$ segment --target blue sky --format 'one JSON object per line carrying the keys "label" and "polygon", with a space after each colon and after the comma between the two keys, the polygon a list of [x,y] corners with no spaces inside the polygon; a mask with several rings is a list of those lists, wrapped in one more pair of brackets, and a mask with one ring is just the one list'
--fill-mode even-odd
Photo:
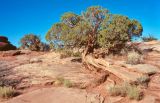
{"label": "blue sky", "polygon": [[87,7],[94,5],[98,5],[102,6],[107,9],[112,13],[125,15],[131,18],[132,19],[136,19],[142,23],[144,30],[143,35],[153,34],[156,37],[160,39],[160,0],[0,0],[0,35],[7,36],[9,39],[13,44],[18,46],[18,43],[21,37],[23,37],[25,34],[32,33],[39,35],[40,35],[42,40],[45,41],[45,35],[49,28],[55,23],[59,21],[60,17],[64,12],[71,11],[76,13],[79,14],[83,11],[85,11]]}

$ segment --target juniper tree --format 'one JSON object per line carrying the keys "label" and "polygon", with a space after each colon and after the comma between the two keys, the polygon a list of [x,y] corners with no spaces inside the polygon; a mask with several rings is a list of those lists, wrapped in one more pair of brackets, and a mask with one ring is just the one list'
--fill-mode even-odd
{"label": "juniper tree", "polygon": [[125,45],[127,41],[131,41],[132,36],[141,36],[142,34],[143,29],[141,24],[136,20],[132,20],[125,16],[112,14],[106,9],[99,6],[93,6],[91,7],[90,7],[84,12],[80,15],[75,14],[71,12],[64,13],[61,18],[60,22],[53,25],[46,35],[46,40],[52,43],[56,41],[61,41],[61,42],[64,46],[65,47],[78,47],[85,46],[85,50],[82,54],[82,58],[84,65],[85,63],[88,68],[90,68],[90,64],[91,65],[98,68],[106,68],[107,66],[106,62],[102,59],[96,59],[91,55],[89,54],[93,54],[95,48],[104,48],[104,52],[108,51],[108,53],[113,52],[119,52]]}

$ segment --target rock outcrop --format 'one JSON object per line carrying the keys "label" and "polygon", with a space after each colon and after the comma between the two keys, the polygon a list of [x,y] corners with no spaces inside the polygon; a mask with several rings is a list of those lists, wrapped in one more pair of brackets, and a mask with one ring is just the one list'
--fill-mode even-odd
{"label": "rock outcrop", "polygon": [[89,93],[88,93],[84,90],[75,89],[69,88],[60,87],[56,88],[46,88],[35,90],[29,93],[27,93],[23,95],[17,97],[9,101],[5,102],[2,103],[104,103],[104,98],[99,95],[100,94],[92,93],[93,94]]}
{"label": "rock outcrop", "polygon": [[13,45],[9,42],[7,37],[1,36],[0,37],[0,51],[14,50],[16,49],[16,46]]}

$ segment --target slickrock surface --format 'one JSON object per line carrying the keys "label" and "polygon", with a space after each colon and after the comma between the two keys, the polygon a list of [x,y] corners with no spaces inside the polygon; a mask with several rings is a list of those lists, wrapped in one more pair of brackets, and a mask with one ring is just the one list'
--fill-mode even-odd
{"label": "slickrock surface", "polygon": [[[15,97],[8,100],[2,100],[2,103],[160,103],[160,54],[158,50],[159,46],[159,42],[152,42],[150,43],[139,43],[139,47],[143,50],[150,49],[150,46],[157,48],[150,51],[146,51],[144,59],[143,64],[131,65],[125,63],[125,57],[120,57],[106,58],[106,63],[110,64],[107,69],[106,67],[104,72],[97,73],[96,71],[89,71],[83,67],[81,62],[75,61],[80,58],[71,57],[63,59],[60,59],[60,54],[53,52],[37,52],[26,50],[15,51],[4,52],[0,54],[0,86],[11,86],[23,93],[19,96]],[[126,97],[113,97],[109,95],[106,88],[110,85],[114,85],[122,81],[136,81],[143,76],[149,76],[150,80],[149,84],[147,89],[143,89],[144,94],[144,98],[140,101],[131,100]],[[72,82],[74,87],[68,88],[62,85],[57,85],[59,86],[54,85],[55,81],[60,77]],[[32,88],[37,88],[33,90]]]}
{"label": "slickrock surface", "polygon": [[104,98],[102,97],[98,94],[92,93],[93,94],[88,93],[84,90],[75,89],[69,88],[60,87],[56,88],[45,88],[36,90],[25,94],[3,103],[102,103],[104,102]]}

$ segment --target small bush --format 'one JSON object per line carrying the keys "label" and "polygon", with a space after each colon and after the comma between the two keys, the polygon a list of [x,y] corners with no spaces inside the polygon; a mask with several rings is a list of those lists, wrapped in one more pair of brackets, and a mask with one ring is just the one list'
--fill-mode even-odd
{"label": "small bush", "polygon": [[150,80],[149,76],[143,76],[137,79],[138,84],[139,84],[146,87],[148,86],[148,83]]}
{"label": "small bush", "polygon": [[0,97],[3,98],[9,98],[14,96],[16,92],[15,91],[12,87],[0,87]]}
{"label": "small bush", "polygon": [[151,35],[148,36],[144,37],[142,37],[142,39],[145,43],[146,42],[157,40],[158,40],[158,39]]}
{"label": "small bush", "polygon": [[60,53],[61,51],[60,58],[60,59],[64,59],[65,58],[73,56],[72,55],[72,51],[68,50],[61,50]]}
{"label": "small bush", "polygon": [[81,57],[81,53],[79,52],[75,52],[77,53],[73,53],[72,56],[75,57]]}
{"label": "small bush", "polygon": [[60,50],[61,53],[60,56],[61,59],[71,57],[81,57],[81,53],[79,52],[73,53],[73,51],[69,50]]}
{"label": "small bush", "polygon": [[108,90],[110,95],[113,96],[119,96],[119,95],[123,97],[126,96],[127,92],[128,85],[124,83],[125,84],[119,85],[117,85],[109,87],[109,89]]}
{"label": "small bush", "polygon": [[108,91],[111,96],[120,96],[124,97],[127,96],[131,99],[139,100],[142,99],[142,94],[139,89],[135,86],[128,84],[127,84],[123,83],[125,84],[113,86],[109,87]]}
{"label": "small bush", "polygon": [[113,86],[109,87],[108,91],[111,96],[119,96],[121,94],[120,87],[118,86]]}
{"label": "small bush", "polygon": [[59,77],[57,78],[56,79],[56,80],[54,84],[57,85],[62,85],[64,81],[64,78],[63,77]]}
{"label": "small bush", "polygon": [[142,56],[138,53],[133,51],[133,52],[128,53],[127,59],[127,63],[129,64],[133,64],[132,65],[138,64],[142,62]]}
{"label": "small bush", "polygon": [[127,95],[130,99],[141,100],[142,98],[142,94],[136,86],[129,86],[127,90]]}
{"label": "small bush", "polygon": [[73,85],[71,81],[67,79],[65,79],[62,77],[58,77],[55,82],[54,84],[57,85],[62,85],[68,88],[72,87]]}
{"label": "small bush", "polygon": [[50,50],[50,46],[47,44],[42,42],[39,36],[38,36],[34,34],[26,34],[26,36],[25,34],[23,38],[21,38],[20,42],[22,50],[23,49],[28,49],[34,51],[49,51]]}
{"label": "small bush", "polygon": [[64,86],[68,88],[72,87],[72,82],[69,80],[64,80],[63,85],[64,83]]}

